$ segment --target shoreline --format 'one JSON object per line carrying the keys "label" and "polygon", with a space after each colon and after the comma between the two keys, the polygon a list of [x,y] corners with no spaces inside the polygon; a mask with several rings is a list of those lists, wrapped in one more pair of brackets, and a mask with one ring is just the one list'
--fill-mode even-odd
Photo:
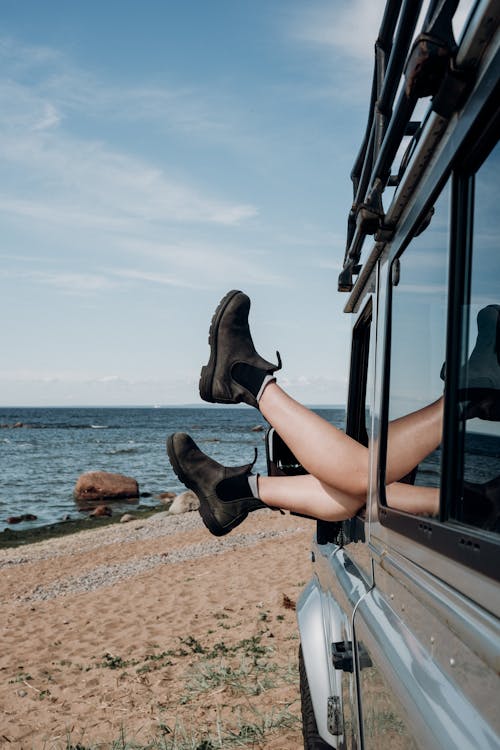
{"label": "shoreline", "polygon": [[95,517],[87,516],[75,519],[64,520],[29,528],[19,529],[13,529],[8,526],[0,533],[0,549],[8,549],[62,537],[88,530],[96,530],[119,523],[125,513],[132,516],[134,520],[144,520],[157,513],[167,511],[169,506],[162,504],[155,506],[138,506],[134,509],[120,511],[111,516]]}

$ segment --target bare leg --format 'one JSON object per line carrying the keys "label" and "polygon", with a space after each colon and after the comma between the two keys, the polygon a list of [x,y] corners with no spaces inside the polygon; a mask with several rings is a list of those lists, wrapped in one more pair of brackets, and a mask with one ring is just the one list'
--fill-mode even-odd
{"label": "bare leg", "polygon": [[[319,416],[291,398],[275,383],[269,383],[264,391],[259,402],[260,412],[277,431],[307,471],[321,482],[350,496],[361,497],[365,496],[368,484],[368,449]],[[387,466],[386,474],[388,485],[403,477],[439,445],[441,439],[443,404],[441,399],[418,411],[391,422],[389,428]]]}
{"label": "bare leg", "polygon": [[[288,477],[272,477],[260,476],[258,482],[260,499],[267,505],[302,514],[326,521],[341,521],[352,517],[365,504],[366,496],[354,497],[328,486],[311,475],[301,475]],[[434,515],[438,512],[439,492],[437,488],[422,487],[399,483],[394,483],[387,487],[387,499],[389,507],[412,513],[427,513]]]}
{"label": "bare leg", "polygon": [[392,421],[389,425],[388,436],[386,476],[386,484],[388,485],[400,479],[411,471],[422,460],[439,446],[442,438],[443,408],[444,401],[441,396],[437,401],[419,410]]}
{"label": "bare leg", "polygon": [[392,508],[415,514],[429,514],[433,516],[437,515],[439,510],[439,488],[418,486],[402,483],[395,482],[386,487],[386,491],[387,505]]}
{"label": "bare leg", "polygon": [[357,498],[330,487],[309,474],[305,475],[277,477],[258,476],[259,497],[266,505],[310,516],[324,521],[339,521],[352,517],[366,503],[366,497],[362,496]]}

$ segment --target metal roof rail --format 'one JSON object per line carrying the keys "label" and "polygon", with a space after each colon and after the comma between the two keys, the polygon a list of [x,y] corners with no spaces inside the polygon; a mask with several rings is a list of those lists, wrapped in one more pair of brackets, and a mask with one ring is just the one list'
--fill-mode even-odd
{"label": "metal roof rail", "polygon": [[[362,146],[351,174],[354,195],[352,208],[349,213],[345,256],[338,283],[339,291],[352,291],[354,284],[353,276],[359,274],[362,245],[367,235],[375,235],[378,240],[390,239],[391,228],[386,225],[382,199],[382,195],[387,185],[397,185],[401,176],[391,177],[390,170],[404,135],[418,136],[419,123],[412,122],[411,118],[417,102],[421,97],[434,96],[440,91],[443,80],[451,68],[453,58],[457,48],[452,29],[452,20],[459,0],[431,0],[421,32],[409,51],[423,0],[388,0],[375,48],[375,62],[368,122]],[[394,108],[393,103],[403,74],[405,80]],[[457,86],[457,96],[461,92]]]}
{"label": "metal roof rail", "polygon": [[[346,314],[355,311],[366,289],[377,261],[382,256],[396,229],[405,224],[410,229],[413,237],[425,230],[433,214],[432,206],[423,216],[417,217],[412,211],[412,204],[418,185],[428,171],[429,164],[446,151],[446,135],[451,120],[453,128],[462,122],[460,139],[468,129],[468,122],[458,118],[451,119],[461,108],[466,100],[475,102],[475,106],[487,96],[492,106],[498,99],[498,70],[500,50],[500,0],[479,0],[470,15],[461,36],[459,48],[425,117],[413,137],[402,161],[397,180],[397,189],[381,224],[374,237],[374,243],[362,266],[358,262],[348,271],[357,277],[344,308]],[[480,85],[483,92],[480,97],[477,92]],[[492,66],[497,71],[497,75],[492,75]],[[452,153],[448,151],[447,159],[452,159]]]}

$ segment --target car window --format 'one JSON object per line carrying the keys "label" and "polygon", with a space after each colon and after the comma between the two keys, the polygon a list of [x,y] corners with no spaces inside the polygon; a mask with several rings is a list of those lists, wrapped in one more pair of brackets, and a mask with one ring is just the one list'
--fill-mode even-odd
{"label": "car window", "polygon": [[497,185],[500,166],[500,148],[498,144],[477,172],[475,177],[471,259],[469,265],[464,312],[459,389],[460,407],[463,411],[461,423],[462,439],[460,443],[463,453],[458,463],[460,470],[457,501],[451,515],[463,523],[500,534],[500,272],[498,260],[498,246],[500,234],[500,222]]}
{"label": "car window", "polygon": [[[415,411],[437,400],[443,393],[442,369],[446,354],[446,341],[449,221],[449,200],[450,192],[448,184],[436,202],[434,213],[429,227],[412,241],[406,251],[392,263],[392,294],[389,421]],[[438,487],[440,483],[440,466],[441,452],[439,447],[416,467],[412,482],[418,485]]]}

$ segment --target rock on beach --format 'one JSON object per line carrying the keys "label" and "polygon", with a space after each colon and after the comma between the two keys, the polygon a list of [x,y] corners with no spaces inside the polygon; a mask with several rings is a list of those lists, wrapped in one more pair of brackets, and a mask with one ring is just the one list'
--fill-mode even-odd
{"label": "rock on beach", "polygon": [[77,502],[82,502],[98,500],[106,500],[108,501],[139,497],[139,489],[137,481],[133,478],[119,474],[101,471],[92,471],[81,474],[76,483],[74,490],[74,497]]}
{"label": "rock on beach", "polygon": [[200,504],[198,498],[194,492],[190,490],[188,490],[176,496],[172,504],[169,509],[169,514],[180,514],[192,511],[198,510]]}

